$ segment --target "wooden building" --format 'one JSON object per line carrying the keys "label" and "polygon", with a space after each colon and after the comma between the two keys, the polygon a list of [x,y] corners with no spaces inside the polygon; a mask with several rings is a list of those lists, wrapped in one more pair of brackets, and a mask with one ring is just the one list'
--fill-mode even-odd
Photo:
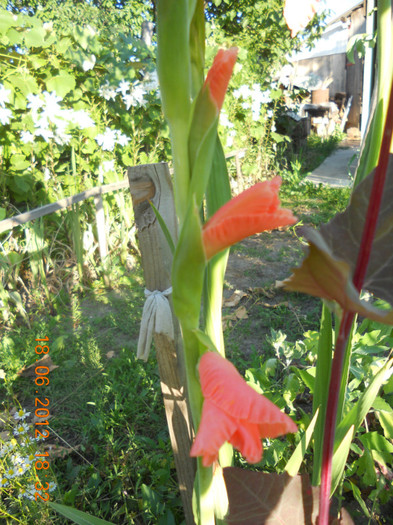
{"label": "wooden building", "polygon": [[354,2],[354,5],[348,10],[331,20],[329,22],[321,38],[313,49],[301,51],[290,58],[294,69],[291,78],[294,85],[302,85],[311,89],[329,88],[329,99],[333,101],[339,98],[348,100],[352,97],[351,106],[347,122],[347,128],[361,128],[363,80],[364,60],[355,53],[355,63],[350,63],[347,58],[347,45],[352,36],[366,32],[366,1]]}

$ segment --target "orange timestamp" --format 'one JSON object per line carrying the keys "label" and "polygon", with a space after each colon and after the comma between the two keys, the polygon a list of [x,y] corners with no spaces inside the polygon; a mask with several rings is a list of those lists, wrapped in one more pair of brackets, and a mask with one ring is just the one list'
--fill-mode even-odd
{"label": "orange timestamp", "polygon": [[[44,439],[48,438],[50,434],[48,428],[44,428],[49,425],[48,421],[50,414],[49,408],[50,402],[47,397],[43,397],[44,394],[43,389],[50,383],[49,376],[49,367],[39,364],[35,367],[35,377],[34,381],[37,388],[35,392],[37,394],[34,400],[35,412],[36,418],[40,418],[34,423],[35,429],[35,439]],[[36,458],[35,464],[36,474],[40,474],[47,478],[48,474],[44,474],[50,467],[50,461],[43,459],[50,456],[48,452],[34,454]],[[45,481],[41,482],[41,478],[35,485],[35,500],[41,499],[46,502],[49,500],[49,482]],[[50,353],[49,345],[43,343],[50,342],[47,336],[43,339],[35,339],[35,341],[40,343],[35,346],[35,353],[42,356]]]}

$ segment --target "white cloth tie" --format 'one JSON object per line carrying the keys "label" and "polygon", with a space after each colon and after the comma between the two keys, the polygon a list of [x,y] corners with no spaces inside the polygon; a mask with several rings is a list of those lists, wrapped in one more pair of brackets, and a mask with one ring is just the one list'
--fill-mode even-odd
{"label": "white cloth tie", "polygon": [[172,287],[161,292],[157,290],[153,291],[145,290],[146,299],[143,310],[137,352],[137,358],[147,361],[150,352],[153,333],[166,334],[170,339],[174,340],[174,334],[172,314],[169,302],[167,298],[172,292]]}

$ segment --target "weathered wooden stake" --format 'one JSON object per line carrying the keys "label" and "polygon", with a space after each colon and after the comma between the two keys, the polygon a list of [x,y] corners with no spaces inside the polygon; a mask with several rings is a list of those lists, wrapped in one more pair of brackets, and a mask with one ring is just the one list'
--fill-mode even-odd
{"label": "weathered wooden stake", "polygon": [[105,213],[103,205],[103,200],[101,194],[94,196],[94,201],[96,209],[96,223],[98,236],[100,257],[103,264],[108,252],[107,240],[106,236]]}
{"label": "weathered wooden stake", "polygon": [[[151,200],[163,218],[175,242],[177,238],[177,221],[174,205],[172,185],[167,164],[139,165],[128,169],[128,176],[133,204],[146,287],[150,291],[165,291],[171,286],[171,277],[172,255],[166,239],[149,202]],[[192,494],[196,467],[194,459],[189,456],[193,433],[190,413],[185,392],[185,379],[180,332],[178,322],[173,314],[175,340],[163,334],[154,334],[155,345],[165,409],[185,516],[187,525],[194,525],[192,509]]]}

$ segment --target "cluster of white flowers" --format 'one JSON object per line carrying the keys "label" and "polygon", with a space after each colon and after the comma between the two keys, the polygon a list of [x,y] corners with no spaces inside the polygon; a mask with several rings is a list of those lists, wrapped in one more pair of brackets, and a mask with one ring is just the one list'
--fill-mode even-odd
{"label": "cluster of white flowers", "polygon": [[219,121],[222,126],[227,128],[228,129],[226,145],[229,148],[233,146],[234,138],[236,135],[236,131],[234,128],[234,124],[230,122],[227,114],[225,110],[221,110]]}
{"label": "cluster of white flowers", "polygon": [[251,108],[252,114],[252,118],[255,122],[259,119],[260,115],[261,105],[271,102],[270,94],[269,90],[265,91],[261,91],[260,84],[254,83],[251,89],[248,85],[242,85],[239,89],[234,90],[233,94],[235,98],[251,99],[251,103],[247,101],[242,103],[242,107],[245,109]]}
{"label": "cluster of white flowers", "polygon": [[67,132],[73,128],[83,129],[94,126],[94,122],[86,111],[82,110],[64,109],[58,104],[63,100],[55,92],[49,93],[46,91],[39,95],[29,94],[27,97],[28,102],[27,107],[31,112],[35,129],[33,134],[27,131],[21,131],[21,139],[23,143],[33,142],[35,137],[41,136],[47,143],[51,138],[59,145],[68,144],[71,139],[71,135]]}
{"label": "cluster of white flowers", "polygon": [[158,79],[156,71],[151,73],[147,73],[143,82],[135,82],[132,84],[128,81],[122,80],[118,86],[111,86],[108,81],[102,86],[99,89],[100,96],[107,100],[115,100],[117,96],[120,96],[125,105],[127,110],[132,106],[134,107],[143,106],[148,102],[145,98],[148,92],[154,91],[158,91]]}
{"label": "cluster of white flowers", "polygon": [[112,151],[117,143],[121,146],[126,146],[130,140],[130,138],[123,134],[118,130],[112,130],[106,126],[105,132],[96,136],[95,140],[97,141],[98,145],[102,147],[103,150]]}
{"label": "cluster of white flowers", "polygon": [[6,125],[10,123],[10,121],[13,117],[12,111],[4,106],[6,105],[4,104],[9,103],[9,97],[11,93],[11,90],[5,88],[3,84],[0,84],[0,122],[2,125]]}
{"label": "cluster of white flowers", "polygon": [[98,175],[98,179],[101,184],[103,184],[104,180],[104,175],[109,172],[115,172],[115,161],[114,159],[109,161],[105,161],[99,166]]}
{"label": "cluster of white flowers", "polygon": [[[40,439],[28,437],[27,433],[31,427],[24,421],[31,413],[21,408],[14,413],[13,417],[17,424],[13,431],[14,435],[22,438],[24,440],[20,442],[13,438],[6,442],[2,442],[0,449],[0,462],[2,473],[0,476],[0,488],[5,488],[10,485],[10,480],[21,477],[31,469],[36,462],[35,450],[36,442]],[[28,499],[35,500],[35,485],[34,483],[22,488],[19,480],[18,484],[19,490],[19,498],[23,497]],[[51,492],[56,489],[56,484],[50,481],[48,491]]]}

